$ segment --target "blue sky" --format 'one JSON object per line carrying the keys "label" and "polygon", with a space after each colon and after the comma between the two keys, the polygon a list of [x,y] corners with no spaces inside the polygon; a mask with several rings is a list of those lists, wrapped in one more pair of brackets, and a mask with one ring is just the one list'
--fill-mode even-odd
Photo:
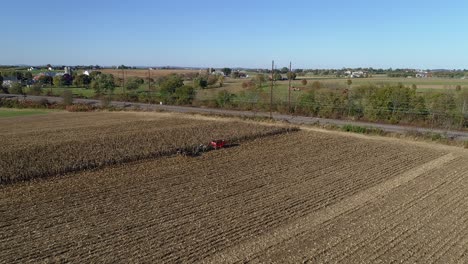
{"label": "blue sky", "polygon": [[0,42],[0,64],[56,64],[73,65],[80,64],[157,66],[232,67],[269,67],[273,58],[281,68],[292,61],[295,68],[387,67],[434,68],[468,68],[468,1],[377,1],[365,0],[343,1],[211,1],[156,0],[110,1],[42,1],[25,0],[21,1],[4,1],[1,5],[0,21],[3,33]]}

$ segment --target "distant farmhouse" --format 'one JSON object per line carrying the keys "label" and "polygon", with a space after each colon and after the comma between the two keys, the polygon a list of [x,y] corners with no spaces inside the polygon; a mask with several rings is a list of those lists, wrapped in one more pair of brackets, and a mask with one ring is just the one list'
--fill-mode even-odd
{"label": "distant farmhouse", "polygon": [[416,75],[414,76],[417,78],[427,78],[432,77],[432,74],[430,72],[424,71],[417,71]]}
{"label": "distant farmhouse", "polygon": [[41,76],[49,76],[53,78],[56,76],[62,76],[66,73],[49,72],[42,72],[38,74],[33,77],[33,81],[37,82]]}
{"label": "distant farmhouse", "polygon": [[64,69],[64,73],[67,74],[72,75],[72,71],[71,67],[65,66]]}
{"label": "distant farmhouse", "polygon": [[348,71],[345,72],[345,76],[349,78],[367,78],[368,76],[368,72],[362,71],[356,71],[352,72],[348,70]]}
{"label": "distant farmhouse", "polygon": [[[4,82],[0,83],[3,87],[12,87],[13,85],[14,84],[19,82],[28,86],[36,82],[38,82],[41,76],[48,76],[53,78],[57,76],[72,76],[72,71],[71,67],[66,66],[65,68],[64,66],[64,72],[59,72],[55,71],[54,72],[52,67],[48,67],[48,70],[39,73],[34,75],[32,79],[24,80],[18,79],[16,75],[8,76],[3,76],[3,81]],[[30,72],[38,70],[39,69],[34,67],[30,67],[26,70]]]}
{"label": "distant farmhouse", "polygon": [[215,75],[225,76],[225,73],[223,71],[219,70],[216,70],[214,71],[210,74]]}
{"label": "distant farmhouse", "polygon": [[14,83],[18,82],[18,80],[16,76],[8,76],[3,78],[3,84],[2,82],[3,87],[11,87]]}

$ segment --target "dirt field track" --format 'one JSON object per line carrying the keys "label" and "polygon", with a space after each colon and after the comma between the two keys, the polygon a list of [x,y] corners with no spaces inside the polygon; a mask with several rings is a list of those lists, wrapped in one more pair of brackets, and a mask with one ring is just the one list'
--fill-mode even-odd
{"label": "dirt field track", "polygon": [[198,157],[166,157],[59,176],[37,181],[0,186],[0,263],[51,262],[82,262],[209,263],[387,263],[391,262],[420,263],[468,263],[468,152],[462,149],[376,137],[357,136],[334,132],[302,131],[259,138],[245,142],[236,147],[208,152]]}

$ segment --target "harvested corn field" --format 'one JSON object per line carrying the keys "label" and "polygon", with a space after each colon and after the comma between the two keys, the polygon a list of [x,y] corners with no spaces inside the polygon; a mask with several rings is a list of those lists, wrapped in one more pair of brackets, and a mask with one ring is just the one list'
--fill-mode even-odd
{"label": "harvested corn field", "polygon": [[4,129],[11,125],[11,120],[0,120],[0,126],[4,128],[0,136],[1,145],[0,154],[0,182],[9,182],[48,176],[126,162],[175,154],[178,149],[189,149],[201,144],[206,144],[212,139],[221,138],[238,143],[244,140],[275,134],[283,133],[294,130],[294,128],[262,125],[238,121],[230,122],[218,120],[189,119],[176,115],[162,115],[156,116],[127,113],[108,113],[100,115],[62,113],[36,119],[28,126],[28,122],[17,121],[19,126],[13,125],[12,132]]}
{"label": "harvested corn field", "polygon": [[[264,263],[348,263],[401,262],[446,263],[467,261],[468,221],[468,153],[461,149],[375,137],[347,135],[341,133],[303,130],[298,132],[279,134],[245,140],[237,147],[207,152],[197,157],[166,156],[110,166],[104,168],[67,174],[38,181],[8,184],[0,188],[0,259],[6,263],[45,262],[71,262],[230,263],[241,262]],[[133,125],[114,127],[108,131],[124,131],[135,125],[131,119],[126,122]],[[150,123],[165,115],[149,115]],[[172,126],[187,127],[172,119]],[[188,116],[188,123],[201,121]],[[86,137],[87,132],[77,137]]]}

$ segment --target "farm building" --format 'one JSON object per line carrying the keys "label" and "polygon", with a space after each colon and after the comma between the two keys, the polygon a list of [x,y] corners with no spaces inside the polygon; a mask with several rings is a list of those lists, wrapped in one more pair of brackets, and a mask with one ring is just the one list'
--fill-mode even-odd
{"label": "farm building", "polygon": [[71,67],[65,66],[64,69],[64,73],[67,74],[71,75],[72,74],[72,70]]}
{"label": "farm building", "polygon": [[210,74],[215,75],[225,76],[225,73],[223,71],[217,70],[215,71]]}
{"label": "farm building", "polygon": [[47,72],[43,72],[38,74],[33,77],[33,81],[38,81],[41,76],[49,76],[53,78],[53,77],[58,76],[63,76],[65,73],[48,72]]}
{"label": "farm building", "polygon": [[368,73],[364,71],[357,71],[353,72],[349,71],[347,71],[346,70],[345,75],[351,78],[366,78],[368,77]]}
{"label": "farm building", "polygon": [[16,76],[7,76],[9,77],[4,77],[3,80],[3,84],[2,82],[3,87],[11,87],[13,84],[14,83],[18,82],[18,80]]}
{"label": "farm building", "polygon": [[420,71],[416,73],[416,78],[426,78],[431,77],[431,74],[428,72],[424,71]]}

